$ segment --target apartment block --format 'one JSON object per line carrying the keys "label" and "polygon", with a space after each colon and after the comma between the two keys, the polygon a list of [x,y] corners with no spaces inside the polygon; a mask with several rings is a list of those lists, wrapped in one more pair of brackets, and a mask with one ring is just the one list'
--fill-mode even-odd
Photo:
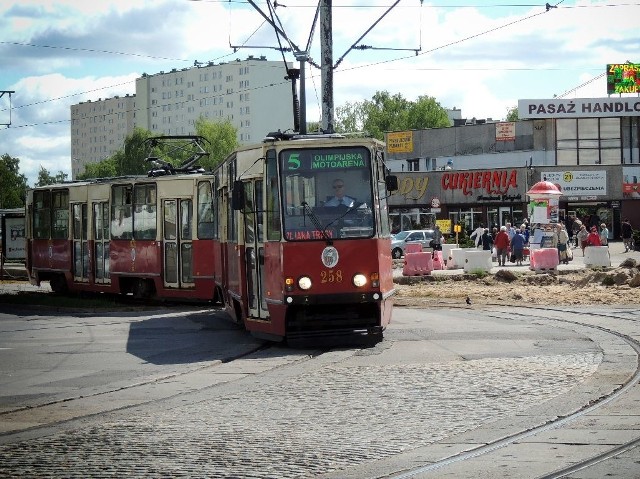
{"label": "apartment block", "polygon": [[238,129],[238,142],[243,145],[259,142],[271,131],[294,128],[291,81],[285,80],[286,69],[282,61],[269,61],[264,57],[249,56],[246,60],[237,60],[225,63],[197,63],[192,67],[151,74],[144,74],[136,80],[136,95],[81,103],[71,107],[71,141],[72,177],[84,170],[84,164],[101,161],[122,147],[125,138],[136,126],[147,129],[158,135],[187,135],[195,133],[195,122],[200,117],[213,121],[229,121]]}
{"label": "apartment block", "polygon": [[72,179],[76,178],[77,174],[84,172],[86,164],[98,162],[110,156],[123,146],[126,136],[131,133],[136,125],[136,95],[126,95],[122,97],[118,96],[110,98],[84,102],[71,106],[71,163]]}

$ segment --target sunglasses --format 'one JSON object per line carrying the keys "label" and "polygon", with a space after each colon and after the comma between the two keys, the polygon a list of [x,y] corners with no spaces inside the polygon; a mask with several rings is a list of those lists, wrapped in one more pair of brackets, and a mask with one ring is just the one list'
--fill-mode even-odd
{"label": "sunglasses", "polygon": [[344,185],[335,185],[334,184],[333,189],[339,189],[344,187]]}

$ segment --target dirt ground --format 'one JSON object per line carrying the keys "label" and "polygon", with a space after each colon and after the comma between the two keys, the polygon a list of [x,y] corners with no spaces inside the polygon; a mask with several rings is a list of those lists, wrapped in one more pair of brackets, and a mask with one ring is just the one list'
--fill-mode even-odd
{"label": "dirt ground", "polygon": [[508,267],[495,273],[482,276],[471,274],[463,274],[448,276],[403,277],[395,279],[398,292],[394,303],[399,306],[418,307],[433,305],[466,305],[468,296],[471,305],[486,304],[521,305],[525,304],[542,305],[599,305],[606,304],[617,305],[640,304],[640,266],[632,259],[626,261],[616,268],[608,268],[599,270],[585,269],[570,271],[559,271],[555,274],[539,274],[527,271],[528,267]]}

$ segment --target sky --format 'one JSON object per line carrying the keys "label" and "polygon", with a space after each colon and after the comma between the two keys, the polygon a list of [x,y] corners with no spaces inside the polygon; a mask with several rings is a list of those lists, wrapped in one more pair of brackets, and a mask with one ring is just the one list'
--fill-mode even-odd
{"label": "sky", "polygon": [[[445,0],[439,1],[397,0],[332,0],[333,52],[334,72],[334,107],[371,99],[378,90],[413,101],[424,95],[432,97],[444,108],[459,108],[463,118],[503,119],[519,99],[606,97],[605,69],[607,63],[639,62],[640,40],[640,1],[593,0],[540,3],[512,0]],[[33,187],[41,167],[54,175],[61,171],[71,176],[70,105],[135,93],[135,79],[143,74],[193,66],[195,61],[220,63],[255,55],[276,61],[284,59],[273,30],[254,6],[243,0],[0,0],[0,91],[15,91],[0,97],[0,153],[20,159],[20,171]],[[282,29],[300,51],[309,47],[309,56],[317,65],[321,64],[319,28],[311,35],[316,5],[312,0],[278,0],[275,11]],[[320,70],[310,65],[306,75],[307,121],[319,121],[321,108]],[[252,1],[263,13],[269,11],[264,0]],[[286,61],[296,61],[292,53],[283,53]],[[373,47],[360,50],[357,44]]]}

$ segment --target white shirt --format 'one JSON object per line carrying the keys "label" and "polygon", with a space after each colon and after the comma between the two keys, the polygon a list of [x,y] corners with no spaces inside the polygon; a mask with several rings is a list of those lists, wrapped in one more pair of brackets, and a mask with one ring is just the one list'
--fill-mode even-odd
{"label": "white shirt", "polygon": [[345,195],[342,198],[334,197],[325,202],[324,206],[335,206],[344,205],[348,207],[353,207],[355,204],[355,199],[352,198]]}

